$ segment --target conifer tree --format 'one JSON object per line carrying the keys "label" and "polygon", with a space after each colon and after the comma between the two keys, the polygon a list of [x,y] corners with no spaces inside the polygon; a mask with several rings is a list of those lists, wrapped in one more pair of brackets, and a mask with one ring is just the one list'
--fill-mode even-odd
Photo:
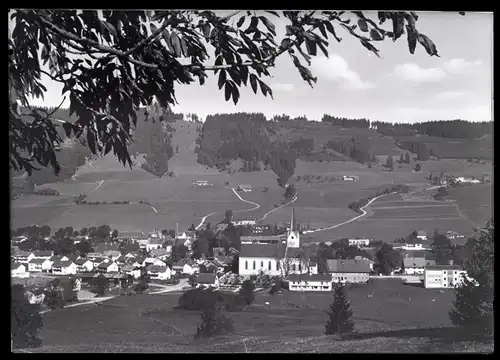
{"label": "conifer tree", "polygon": [[469,278],[464,277],[462,282],[456,289],[456,297],[449,315],[453,324],[473,332],[489,335],[493,333],[493,310],[494,288],[494,223],[492,219],[484,229],[479,230],[474,238],[469,239],[468,243],[472,250],[471,256],[465,260],[464,265],[466,271]]}
{"label": "conifer tree", "polygon": [[373,153],[371,161],[375,163],[377,162],[376,154],[374,153]]}
{"label": "conifer tree", "polygon": [[406,164],[410,164],[410,156],[408,152],[406,152],[405,157],[405,162]]}
{"label": "conifer tree", "polygon": [[330,335],[337,334],[341,335],[353,332],[354,330],[354,324],[351,319],[353,314],[350,305],[345,289],[345,286],[337,283],[334,294],[334,300],[330,307],[328,314],[329,318],[325,326],[325,334]]}
{"label": "conifer tree", "polygon": [[394,166],[393,162],[393,158],[392,156],[388,156],[386,163],[386,167],[390,169],[392,171]]}
{"label": "conifer tree", "polygon": [[404,158],[402,152],[400,156],[399,162],[401,165],[404,161]]}

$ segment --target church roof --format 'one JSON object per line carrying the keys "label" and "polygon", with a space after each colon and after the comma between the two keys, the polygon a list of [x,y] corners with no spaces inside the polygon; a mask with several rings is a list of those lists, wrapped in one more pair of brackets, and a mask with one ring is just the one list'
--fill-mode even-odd
{"label": "church roof", "polygon": [[285,253],[285,244],[242,244],[240,252],[240,258],[244,257],[265,258],[282,258]]}

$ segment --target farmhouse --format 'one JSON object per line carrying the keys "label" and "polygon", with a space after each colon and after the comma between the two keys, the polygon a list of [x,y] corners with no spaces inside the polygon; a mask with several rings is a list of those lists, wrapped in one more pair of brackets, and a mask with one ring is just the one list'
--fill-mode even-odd
{"label": "farmhouse", "polygon": [[12,263],[11,266],[11,276],[15,278],[26,278],[30,276],[30,274],[31,273],[27,272],[26,265],[19,263]]}
{"label": "farmhouse", "polygon": [[118,259],[121,255],[120,251],[112,250],[107,250],[109,251],[104,251],[103,254],[104,257],[109,259],[114,260]]}
{"label": "farmhouse", "polygon": [[413,238],[409,237],[411,238],[406,239],[404,244],[401,247],[402,249],[407,250],[422,250],[423,248],[423,244],[421,239],[417,238]]}
{"label": "farmhouse", "polygon": [[465,237],[457,232],[453,231],[449,230],[451,231],[446,232],[445,235],[449,240],[461,239],[465,238]]}
{"label": "farmhouse", "polygon": [[55,261],[52,265],[52,274],[61,275],[63,275],[76,274],[77,268],[76,264],[73,261],[69,260],[64,261],[62,260],[57,260],[59,261]]}
{"label": "farmhouse", "polygon": [[104,258],[104,257],[102,253],[92,252],[94,253],[88,253],[87,256],[88,259],[93,260],[99,258]]}
{"label": "farmhouse", "polygon": [[208,273],[201,273],[198,275],[197,282],[197,287],[202,287],[200,286],[206,287],[219,288],[219,280],[217,275],[216,274]]}
{"label": "farmhouse", "polygon": [[207,180],[198,180],[194,182],[192,186],[195,187],[205,187],[210,185]]}
{"label": "farmhouse", "polygon": [[348,259],[344,260],[338,259],[327,259],[327,265],[328,273],[332,274],[332,282],[353,283],[364,283],[368,282],[369,278],[370,268],[370,262],[366,260],[352,260]]}
{"label": "farmhouse", "polygon": [[147,274],[149,275],[150,279],[163,280],[167,280],[171,278],[171,271],[169,267],[167,266],[150,266],[147,270]]}
{"label": "farmhouse", "polygon": [[33,254],[33,258],[36,259],[50,259],[54,254],[54,252],[52,251],[34,251]]}
{"label": "farmhouse", "polygon": [[238,191],[249,192],[252,190],[252,189],[251,185],[245,184],[240,184],[237,189]]}
{"label": "farmhouse", "polygon": [[160,259],[151,257],[148,257],[143,260],[143,266],[148,266],[152,265],[157,266],[164,266],[166,265],[165,261],[164,261]]}
{"label": "farmhouse", "polygon": [[105,261],[98,265],[96,270],[100,273],[115,273],[119,271],[118,265],[117,263],[110,260],[105,260]]}
{"label": "farmhouse", "polygon": [[458,285],[463,281],[463,276],[467,276],[467,272],[463,270],[461,266],[455,265],[436,265],[432,266],[426,266],[424,273],[424,288],[453,288]]}
{"label": "farmhouse", "polygon": [[34,254],[32,252],[24,251],[20,251],[12,256],[13,260],[18,263],[23,264],[28,264],[30,260],[31,260],[34,258]]}
{"label": "farmhouse", "polygon": [[425,270],[426,266],[431,266],[436,264],[437,263],[433,260],[427,260],[423,257],[406,257],[403,259],[404,273],[404,274],[409,275],[423,275]]}
{"label": "farmhouse", "polygon": [[42,264],[49,261],[48,259],[33,258],[35,259],[30,260],[27,265],[29,273],[30,272],[41,272],[43,271]]}
{"label": "farmhouse", "polygon": [[370,243],[370,239],[366,239],[355,238],[351,239],[348,239],[348,242],[349,246],[355,246],[359,248],[369,246]]}
{"label": "farmhouse", "polygon": [[288,276],[289,286],[290,291],[332,291],[332,274],[301,275],[297,275],[296,274]]}
{"label": "farmhouse", "polygon": [[184,232],[176,237],[176,239],[185,240],[193,240],[195,237],[195,233],[190,231],[186,232]]}
{"label": "farmhouse", "polygon": [[93,270],[94,269],[94,265],[92,261],[90,259],[84,258],[79,258],[74,261],[77,267],[77,272],[82,273],[89,272]]}
{"label": "farmhouse", "polygon": [[181,260],[174,264],[173,264],[172,268],[176,273],[192,275],[196,272],[199,272],[199,266],[196,265],[195,262],[190,259],[181,259]]}
{"label": "farmhouse", "polygon": [[158,249],[154,249],[150,252],[149,256],[157,258],[161,260],[166,260],[166,259],[169,255],[170,252],[166,249],[160,248]]}
{"label": "farmhouse", "polygon": [[138,244],[140,248],[141,249],[145,249],[150,240],[150,238],[148,237],[139,237],[141,238],[136,238],[135,240]]}
{"label": "farmhouse", "polygon": [[133,265],[125,265],[120,269],[120,273],[130,275],[135,279],[139,278],[141,275],[141,268]]}

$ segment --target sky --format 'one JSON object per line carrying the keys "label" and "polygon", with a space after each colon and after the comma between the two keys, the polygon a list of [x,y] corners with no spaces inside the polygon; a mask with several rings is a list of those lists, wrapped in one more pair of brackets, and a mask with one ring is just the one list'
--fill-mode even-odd
{"label": "sky", "polygon": [[[419,16],[416,26],[419,31],[432,39],[437,47],[440,57],[430,57],[419,43],[414,55],[410,55],[405,34],[396,43],[389,40],[373,43],[380,51],[380,59],[369,51],[342,29],[337,29],[337,34],[343,39],[340,43],[330,37],[327,58],[318,50],[318,56],[312,60],[311,71],[318,79],[313,89],[303,80],[286,52],[277,59],[275,68],[269,69],[272,77],[264,80],[273,90],[274,100],[261,94],[254,95],[250,87],[240,89],[241,97],[237,105],[225,101],[223,91],[218,91],[217,79],[211,72],[205,84],[201,87],[198,81],[190,85],[176,85],[177,104],[173,108],[174,112],[196,113],[204,119],[207,114],[238,112],[262,112],[269,118],[276,114],[288,114],[293,117],[304,115],[311,120],[321,120],[322,114],[353,118],[366,118],[373,121],[404,122],[462,119],[472,121],[492,121],[493,37],[493,15],[489,13],[468,13],[464,17],[455,12],[417,12]],[[39,100],[33,103],[48,106],[58,106],[62,99],[62,86],[43,75],[44,83],[48,90],[43,101]],[[269,14],[264,14],[276,25],[278,45],[284,35],[285,21]],[[376,20],[376,12],[366,12],[367,16]],[[237,21],[239,16],[232,18]]]}

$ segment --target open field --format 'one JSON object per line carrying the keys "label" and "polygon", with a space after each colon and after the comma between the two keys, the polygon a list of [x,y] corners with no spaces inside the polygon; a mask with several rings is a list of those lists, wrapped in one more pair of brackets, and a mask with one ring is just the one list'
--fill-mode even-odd
{"label": "open field", "polygon": [[473,158],[477,158],[492,159],[493,155],[493,140],[485,138],[479,139],[453,139],[429,136],[425,135],[418,135],[420,136],[396,137],[397,141],[408,141],[425,143],[440,158],[464,159]]}
{"label": "open field", "polygon": [[455,200],[460,210],[468,220],[476,224],[476,226],[484,226],[488,220],[490,220],[493,216],[494,206],[493,187],[493,183],[480,184],[467,186],[462,186],[454,188],[448,189],[448,198]]}
{"label": "open field", "polygon": [[[358,214],[347,208],[343,208],[311,207],[295,206],[294,204],[296,222],[302,224],[300,225],[305,226],[309,223],[312,228],[322,228],[346,221],[354,217]],[[292,205],[281,208],[267,216],[264,222],[272,224],[275,223],[289,222],[292,210]]]}
{"label": "open field", "polygon": [[[353,285],[348,291],[359,339],[338,340],[326,342],[327,337],[322,336],[326,319],[325,311],[332,300],[331,293],[322,294],[285,292],[280,295],[257,294],[255,303],[245,311],[228,314],[234,320],[235,332],[227,336],[207,341],[194,341],[193,336],[200,321],[199,311],[173,310],[179,295],[171,294],[154,296],[148,295],[138,295],[130,297],[116,297],[99,307],[83,306],[50,312],[44,315],[43,348],[35,351],[93,351],[137,352],[140,348],[142,352],[201,351],[221,351],[244,352],[256,352],[263,351],[286,352],[303,350],[306,342],[321,341],[323,346],[310,351],[361,351],[372,352],[381,348],[385,351],[408,350],[412,343],[412,351],[424,351],[432,342],[434,351],[443,351],[454,338],[443,339],[443,332],[449,330],[450,322],[447,314],[455,295],[450,291],[442,292],[404,285],[398,280],[375,280],[366,285]],[[362,347],[355,346],[358,341]],[[297,309],[293,305],[302,307]]]}
{"label": "open field", "polygon": [[492,175],[493,171],[493,167],[490,160],[484,164],[480,164],[472,162],[468,162],[462,159],[441,159],[439,160],[430,160],[423,162],[419,162],[422,168],[422,172],[428,173],[429,172],[438,176],[442,172],[449,175],[470,177],[475,176],[476,178],[480,178],[482,174],[488,174]]}

